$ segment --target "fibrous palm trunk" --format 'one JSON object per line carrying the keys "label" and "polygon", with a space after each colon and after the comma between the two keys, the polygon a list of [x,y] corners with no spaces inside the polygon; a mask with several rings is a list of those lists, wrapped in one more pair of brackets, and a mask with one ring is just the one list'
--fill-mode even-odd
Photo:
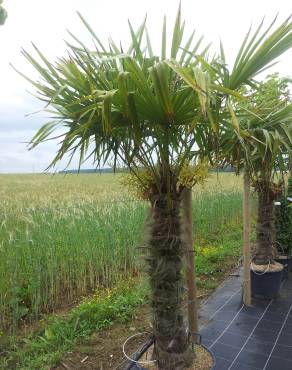
{"label": "fibrous palm trunk", "polygon": [[256,229],[256,242],[255,263],[259,265],[263,265],[267,264],[272,260],[273,256],[273,246],[275,233],[274,214],[274,199],[275,199],[273,191],[269,188],[268,184],[262,184],[258,189],[258,211]]}
{"label": "fibrous palm trunk", "polygon": [[191,364],[193,360],[193,355],[186,326],[182,307],[183,297],[183,277],[182,270],[184,251],[184,246],[181,231],[181,222],[180,215],[181,195],[175,189],[174,185],[170,193],[157,192],[152,199],[152,217],[150,226],[149,247],[149,253],[148,257],[150,281],[152,295],[151,300],[153,319],[153,328],[155,339],[153,358],[157,360],[159,370],[178,370],[187,369]]}

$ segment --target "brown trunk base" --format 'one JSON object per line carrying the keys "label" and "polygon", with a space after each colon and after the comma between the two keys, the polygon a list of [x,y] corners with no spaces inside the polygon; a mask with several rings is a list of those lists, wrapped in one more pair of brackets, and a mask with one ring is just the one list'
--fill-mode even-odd
{"label": "brown trunk base", "polygon": [[[214,364],[214,359],[212,355],[205,347],[198,345],[197,344],[191,354],[193,358],[191,365],[187,367],[183,367],[184,370],[210,370]],[[144,354],[140,360],[140,363],[142,367],[148,370],[158,370],[165,369],[158,366],[157,361],[149,363],[149,359],[153,359],[153,351],[154,349],[152,345],[148,351],[144,353]],[[181,370],[183,368],[179,367],[179,360],[175,366],[166,368],[174,370],[179,369]],[[166,356],[169,356],[169,352],[167,352]]]}
{"label": "brown trunk base", "polygon": [[153,353],[153,358],[159,358],[158,367],[159,370],[185,370],[191,367],[192,364],[195,357],[191,347],[190,345],[186,350],[186,351],[178,353],[165,351],[163,348],[159,348],[159,347],[156,343]]}

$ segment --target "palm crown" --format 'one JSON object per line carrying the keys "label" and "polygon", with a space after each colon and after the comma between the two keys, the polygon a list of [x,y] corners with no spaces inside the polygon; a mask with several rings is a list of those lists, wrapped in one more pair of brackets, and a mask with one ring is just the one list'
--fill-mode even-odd
{"label": "palm crown", "polygon": [[281,79],[271,75],[268,79],[249,91],[250,100],[235,104],[236,115],[233,118],[240,134],[237,134],[236,130],[226,130],[221,137],[220,147],[223,152],[222,157],[226,163],[234,165],[239,171],[245,168],[255,178],[261,178],[271,182],[275,171],[285,171],[287,168],[286,162],[291,152],[292,141],[292,106],[289,99],[287,89],[284,91],[281,85],[285,79]]}
{"label": "palm crown", "polygon": [[[55,65],[50,64],[40,51],[34,48],[44,64],[43,66],[24,50],[24,55],[39,71],[45,82],[32,82],[39,92],[39,98],[50,106],[49,112],[53,113],[54,120],[44,125],[32,139],[31,148],[48,139],[55,129],[61,125],[65,130],[60,148],[52,163],[52,166],[68,152],[72,155],[79,151],[80,164],[88,155],[93,155],[98,164],[113,158],[115,164],[119,161],[131,168],[134,173],[141,165],[151,170],[154,180],[159,176],[159,165],[163,162],[175,168],[178,173],[185,162],[190,160],[197,138],[195,127],[198,122],[207,124],[201,108],[205,103],[199,85],[195,90],[185,83],[166,60],[166,20],[163,25],[161,55],[157,56],[153,54],[151,43],[144,22],[136,32],[130,27],[132,43],[126,51],[110,40],[108,48],[103,45],[83,18],[80,16],[86,26],[94,37],[96,42],[96,50],[92,52],[74,37],[80,47],[69,45],[69,57],[60,59]],[[184,29],[179,10],[173,32],[170,58],[178,60],[181,65],[195,70],[199,62],[196,57],[198,53],[203,57],[208,48],[199,52],[202,41],[193,42],[194,32],[182,47],[182,41]],[[141,44],[146,40],[146,45]]]}
{"label": "palm crown", "polygon": [[[256,135],[254,143],[264,140],[266,147],[271,140],[266,134],[268,128],[258,125],[256,119],[251,119],[250,128],[253,132],[247,133],[238,123],[228,96],[241,97],[237,92],[244,83],[253,83],[254,76],[265,69],[278,56],[292,45],[291,23],[287,20],[268,36],[274,22],[262,32],[262,22],[254,34],[249,31],[240,48],[232,72],[228,71],[222,44],[219,57],[208,62],[205,57],[209,47],[201,48],[202,38],[195,41],[193,32],[183,44],[184,26],[179,8],[173,32],[170,55],[167,55],[166,38],[166,22],[164,18],[160,56],[154,55],[145,20],[136,33],[129,22],[132,43],[126,51],[110,40],[108,47],[104,46],[84,18],[79,15],[95,40],[95,51],[91,51],[72,34],[79,47],[68,44],[70,56],[58,60],[56,64],[51,64],[35,46],[35,50],[43,63],[40,63],[24,50],[23,53],[41,74],[43,81],[39,82],[31,81],[38,90],[40,99],[47,103],[49,112],[53,114],[53,120],[42,127],[32,140],[31,148],[48,139],[54,130],[62,126],[65,130],[59,150],[51,165],[55,164],[66,154],[79,152],[80,163],[91,154],[99,164],[113,158],[115,163],[119,160],[134,170],[141,165],[151,169],[154,179],[158,177],[156,164],[165,161],[176,165],[176,171],[180,170],[185,162],[193,158],[198,148],[211,159],[211,153],[218,148],[218,136],[223,133],[221,145],[228,147],[226,152],[239,151],[238,143],[242,143],[242,137]],[[268,123],[275,126],[277,119],[289,112],[288,108],[270,118]],[[284,127],[282,133],[287,133]]]}

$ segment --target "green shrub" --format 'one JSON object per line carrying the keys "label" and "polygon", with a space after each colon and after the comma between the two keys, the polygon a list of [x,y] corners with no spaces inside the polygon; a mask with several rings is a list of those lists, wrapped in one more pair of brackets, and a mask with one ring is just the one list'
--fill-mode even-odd
{"label": "green shrub", "polygon": [[287,193],[281,196],[279,200],[281,203],[281,205],[276,207],[276,220],[275,224],[276,228],[276,240],[278,244],[278,248],[280,253],[291,255],[292,253],[292,204],[287,198],[292,196],[292,179],[288,179],[288,186]]}

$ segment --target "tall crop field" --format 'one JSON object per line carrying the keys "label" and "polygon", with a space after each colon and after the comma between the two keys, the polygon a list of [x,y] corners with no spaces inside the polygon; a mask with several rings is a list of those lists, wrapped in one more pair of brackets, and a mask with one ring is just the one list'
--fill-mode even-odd
{"label": "tall crop field", "polygon": [[[138,201],[121,186],[120,179],[121,175],[104,174],[58,175],[0,175],[0,328],[17,327],[23,318],[30,320],[38,319],[43,312],[50,312],[88,293],[99,284],[110,285],[128,274],[138,274],[140,269],[140,250],[139,246],[143,245],[144,223],[147,214],[148,204],[142,201]],[[213,235],[220,233],[227,225],[233,224],[240,225],[242,196],[241,191],[241,179],[232,174],[213,174],[204,186],[195,188],[193,197],[194,227],[196,238],[201,242],[211,240]]]}

